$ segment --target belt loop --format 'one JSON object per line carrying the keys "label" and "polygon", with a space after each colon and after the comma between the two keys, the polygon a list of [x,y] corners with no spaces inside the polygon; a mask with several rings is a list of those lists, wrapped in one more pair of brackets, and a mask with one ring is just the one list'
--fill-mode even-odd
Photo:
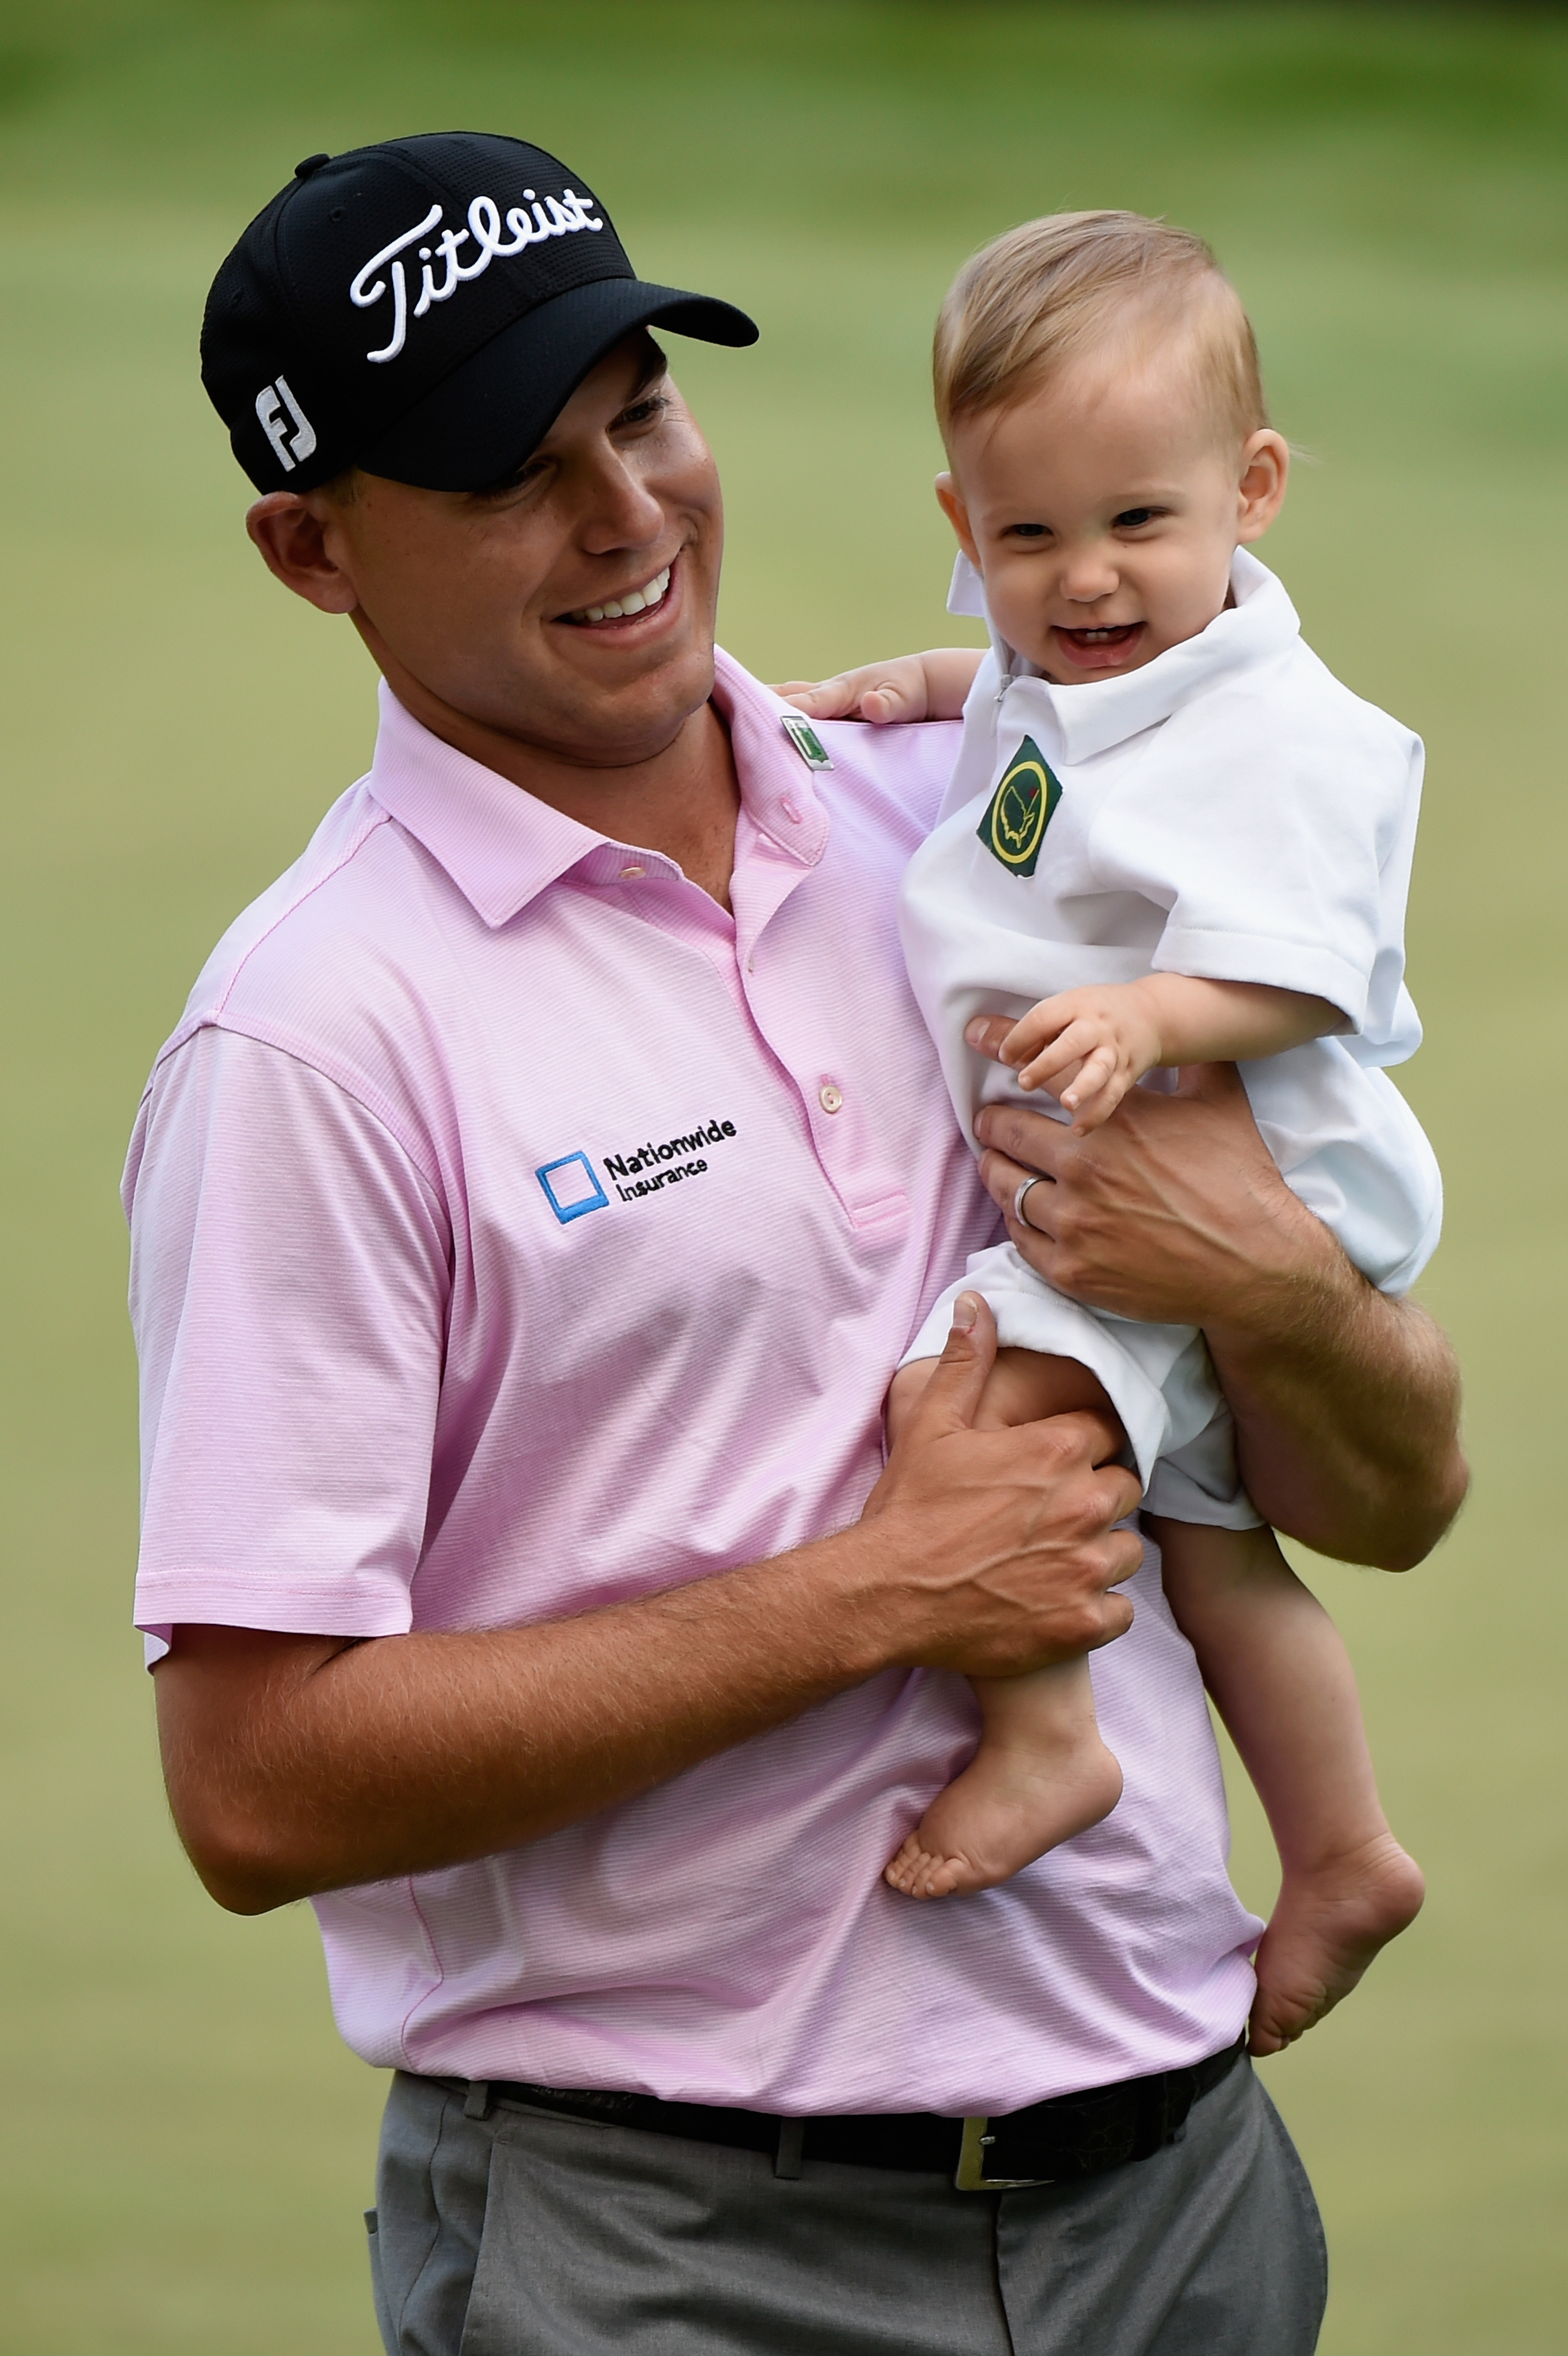
{"label": "belt loop", "polygon": [[1121,2110],[1120,2131],[1115,2139],[1121,2145],[1121,2164],[1147,2159],[1161,2147],[1165,2136],[1164,2073],[1155,2079],[1128,2082]]}
{"label": "belt loop", "polygon": [[801,2177],[805,2125],[805,2119],[781,2117],[778,2124],[778,2136],[774,2172],[776,2179],[795,2181]]}
{"label": "belt loop", "polygon": [[1169,2073],[1164,2105],[1164,2141],[1174,2142],[1179,2139],[1185,2129],[1185,2124],[1197,2096],[1198,2074],[1195,2069],[1188,2067]]}
{"label": "belt loop", "polygon": [[464,2107],[464,2115],[468,2119],[483,2121],[487,2118],[490,2107],[490,2086],[488,2082],[472,2081],[469,2085]]}

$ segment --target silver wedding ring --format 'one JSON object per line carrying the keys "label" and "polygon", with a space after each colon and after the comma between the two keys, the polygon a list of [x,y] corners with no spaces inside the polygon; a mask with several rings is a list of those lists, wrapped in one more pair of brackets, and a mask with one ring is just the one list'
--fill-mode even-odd
{"label": "silver wedding ring", "polygon": [[1037,1174],[1028,1178],[1020,1183],[1015,1194],[1013,1207],[1015,1220],[1020,1225],[1032,1226],[1027,1215],[1025,1205],[1026,1199],[1032,1187],[1043,1182],[1040,1175]]}

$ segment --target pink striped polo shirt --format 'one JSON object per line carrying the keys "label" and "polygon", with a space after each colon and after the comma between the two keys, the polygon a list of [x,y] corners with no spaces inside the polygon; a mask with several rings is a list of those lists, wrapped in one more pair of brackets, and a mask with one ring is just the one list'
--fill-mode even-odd
{"label": "pink striped polo shirt", "polygon": [[[152,1075],[125,1174],[144,1414],[144,1524],[136,1619],[153,1635],[183,1620],[359,1636],[514,1626],[656,1591],[780,1552],[852,1523],[879,1472],[884,1387],[929,1303],[995,1228],[903,974],[893,915],[900,872],[935,816],[957,729],[825,727],[833,770],[810,773],[780,726],[781,702],[721,656],[716,698],[731,731],[742,795],[730,916],[659,853],[593,834],[433,738],[385,691],[373,768],[333,807],[304,856],[224,937]],[[1127,1783],[1112,1817],[997,1890],[933,1906],[910,1903],[880,1880],[885,1858],[973,1746],[977,1721],[967,1686],[944,1674],[890,1672],[635,1799],[526,1848],[316,1901],[340,2030],[370,2063],[775,2109],[1004,2111],[1062,2091],[1194,2061],[1235,2039],[1248,2010],[1255,1923],[1229,1888],[1222,1784],[1197,1669],[1164,1605],[1152,1556],[1133,1583],[1134,1630],[1093,1660],[1101,1717]]]}

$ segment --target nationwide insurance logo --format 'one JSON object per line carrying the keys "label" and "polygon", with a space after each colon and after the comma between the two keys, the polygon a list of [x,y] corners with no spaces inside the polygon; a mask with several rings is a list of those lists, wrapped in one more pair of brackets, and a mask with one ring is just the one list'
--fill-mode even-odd
{"label": "nationwide insurance logo", "polygon": [[564,1226],[591,1212],[608,1206],[608,1198],[587,1154],[579,1151],[538,1169],[536,1174],[558,1221]]}
{"label": "nationwide insurance logo", "polygon": [[[687,1133],[658,1141],[645,1141],[628,1152],[603,1155],[603,1167],[617,1197],[628,1203],[659,1194],[708,1173],[707,1151],[738,1136],[734,1123],[714,1119]],[[539,1167],[535,1173],[556,1219],[564,1226],[592,1212],[610,1206],[610,1196],[589,1153],[580,1150]]]}

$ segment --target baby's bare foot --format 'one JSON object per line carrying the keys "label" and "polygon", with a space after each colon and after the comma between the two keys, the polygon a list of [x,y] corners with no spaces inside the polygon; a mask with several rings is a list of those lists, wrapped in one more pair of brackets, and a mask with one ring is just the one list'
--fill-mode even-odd
{"label": "baby's bare foot", "polygon": [[1251,2051],[1263,2056],[1283,2050],[1324,2017],[1357,1984],[1379,1950],[1412,1922],[1424,1900],[1424,1881],[1419,1867],[1387,1832],[1311,1873],[1287,1873],[1256,1957],[1258,1987],[1248,2031]]}
{"label": "baby's bare foot", "polygon": [[927,1899],[985,1889],[1009,1879],[1046,1851],[1102,1820],[1116,1805],[1122,1792],[1122,1770],[1096,1734],[1044,1755],[983,1741],[969,1767],[940,1794],[884,1871],[890,1885],[912,1898]]}

